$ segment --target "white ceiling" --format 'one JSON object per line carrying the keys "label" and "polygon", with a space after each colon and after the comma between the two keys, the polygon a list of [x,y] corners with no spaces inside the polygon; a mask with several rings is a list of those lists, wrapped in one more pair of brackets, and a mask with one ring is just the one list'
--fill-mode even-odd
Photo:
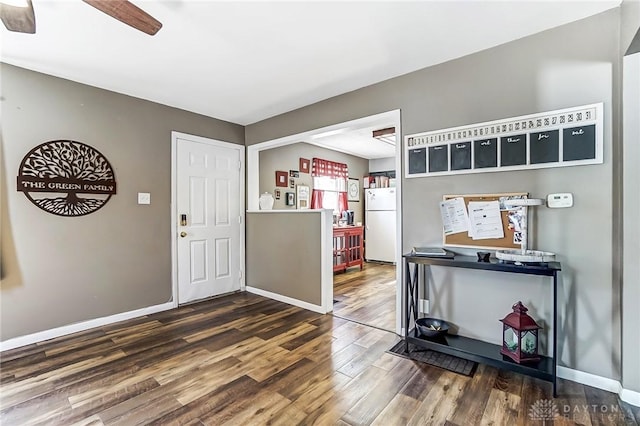
{"label": "white ceiling", "polygon": [[36,17],[37,33],[33,35],[8,32],[2,25],[0,59],[4,62],[240,124],[245,125],[396,76],[462,56],[616,7],[621,1],[353,1],[223,2],[184,0],[133,1],[163,23],[163,28],[153,37],[134,30],[78,0],[33,0]]}
{"label": "white ceiling", "polygon": [[379,121],[372,125],[365,124],[361,127],[345,127],[338,130],[325,133],[319,133],[304,141],[311,144],[353,155],[367,159],[376,159],[393,157],[396,155],[395,146],[372,137],[372,131],[392,127],[394,125],[387,120]]}

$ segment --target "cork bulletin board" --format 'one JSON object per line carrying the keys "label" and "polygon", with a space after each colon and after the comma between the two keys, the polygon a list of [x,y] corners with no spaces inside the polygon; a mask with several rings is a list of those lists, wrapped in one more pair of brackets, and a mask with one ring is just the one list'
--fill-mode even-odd
{"label": "cork bulletin board", "polygon": [[[508,210],[501,208],[500,212],[504,234],[504,237],[499,239],[472,239],[467,232],[462,232],[446,235],[443,233],[443,245],[451,247],[480,248],[501,250],[504,249],[521,249],[520,243],[514,243],[514,230],[509,228]],[[472,201],[497,201],[517,198],[526,199],[529,193],[523,192],[517,192],[513,193],[476,194],[456,195],[443,195],[443,201],[455,198],[463,197],[465,206]]]}

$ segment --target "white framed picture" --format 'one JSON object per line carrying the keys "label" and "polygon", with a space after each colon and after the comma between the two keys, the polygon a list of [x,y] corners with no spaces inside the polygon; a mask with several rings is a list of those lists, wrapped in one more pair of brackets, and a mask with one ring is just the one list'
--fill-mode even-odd
{"label": "white framed picture", "polygon": [[348,195],[348,201],[351,201],[356,202],[360,201],[360,194],[359,179],[355,178],[349,178],[348,181],[347,191]]}
{"label": "white framed picture", "polygon": [[305,185],[296,185],[296,189],[297,209],[310,209],[310,190],[309,186]]}

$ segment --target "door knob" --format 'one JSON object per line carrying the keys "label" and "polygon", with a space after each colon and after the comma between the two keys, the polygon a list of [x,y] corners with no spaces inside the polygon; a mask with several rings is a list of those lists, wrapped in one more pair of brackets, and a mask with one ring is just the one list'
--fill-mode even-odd
{"label": "door knob", "polygon": [[185,237],[187,236],[187,233],[183,231],[180,233],[180,237],[184,238]]}

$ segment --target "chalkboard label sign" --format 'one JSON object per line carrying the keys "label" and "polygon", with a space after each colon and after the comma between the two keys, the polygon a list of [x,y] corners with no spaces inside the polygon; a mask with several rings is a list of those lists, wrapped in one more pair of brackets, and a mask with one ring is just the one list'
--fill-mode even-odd
{"label": "chalkboard label sign", "polygon": [[489,138],[491,139],[477,140],[474,141],[474,168],[478,168],[497,167],[497,138]]}
{"label": "chalkboard label sign", "polygon": [[405,158],[408,163],[404,173],[406,178],[533,169],[599,164],[603,164],[604,133],[603,129],[604,115],[604,103],[597,103],[568,108],[436,130],[404,136],[404,148]]}
{"label": "chalkboard label sign", "polygon": [[563,161],[569,161],[591,159],[596,157],[595,149],[596,145],[595,134],[595,125],[589,125],[578,127],[568,128],[563,130]]}
{"label": "chalkboard label sign", "polygon": [[510,136],[502,137],[500,138],[501,146],[501,166],[507,166],[522,165],[526,164],[526,134],[519,134]]}
{"label": "chalkboard label sign", "polygon": [[429,147],[429,172],[433,172],[448,171],[448,145],[441,145],[439,146]]}
{"label": "chalkboard label sign", "polygon": [[552,130],[554,131],[536,132],[530,133],[530,162],[533,164],[537,164],[555,162],[559,161],[559,130]]}
{"label": "chalkboard label sign", "polygon": [[426,173],[426,148],[421,148],[419,149],[413,149],[409,151],[408,160],[409,165],[408,169],[410,174]]}
{"label": "chalkboard label sign", "polygon": [[451,145],[451,170],[465,170],[471,168],[471,142],[459,142]]}

